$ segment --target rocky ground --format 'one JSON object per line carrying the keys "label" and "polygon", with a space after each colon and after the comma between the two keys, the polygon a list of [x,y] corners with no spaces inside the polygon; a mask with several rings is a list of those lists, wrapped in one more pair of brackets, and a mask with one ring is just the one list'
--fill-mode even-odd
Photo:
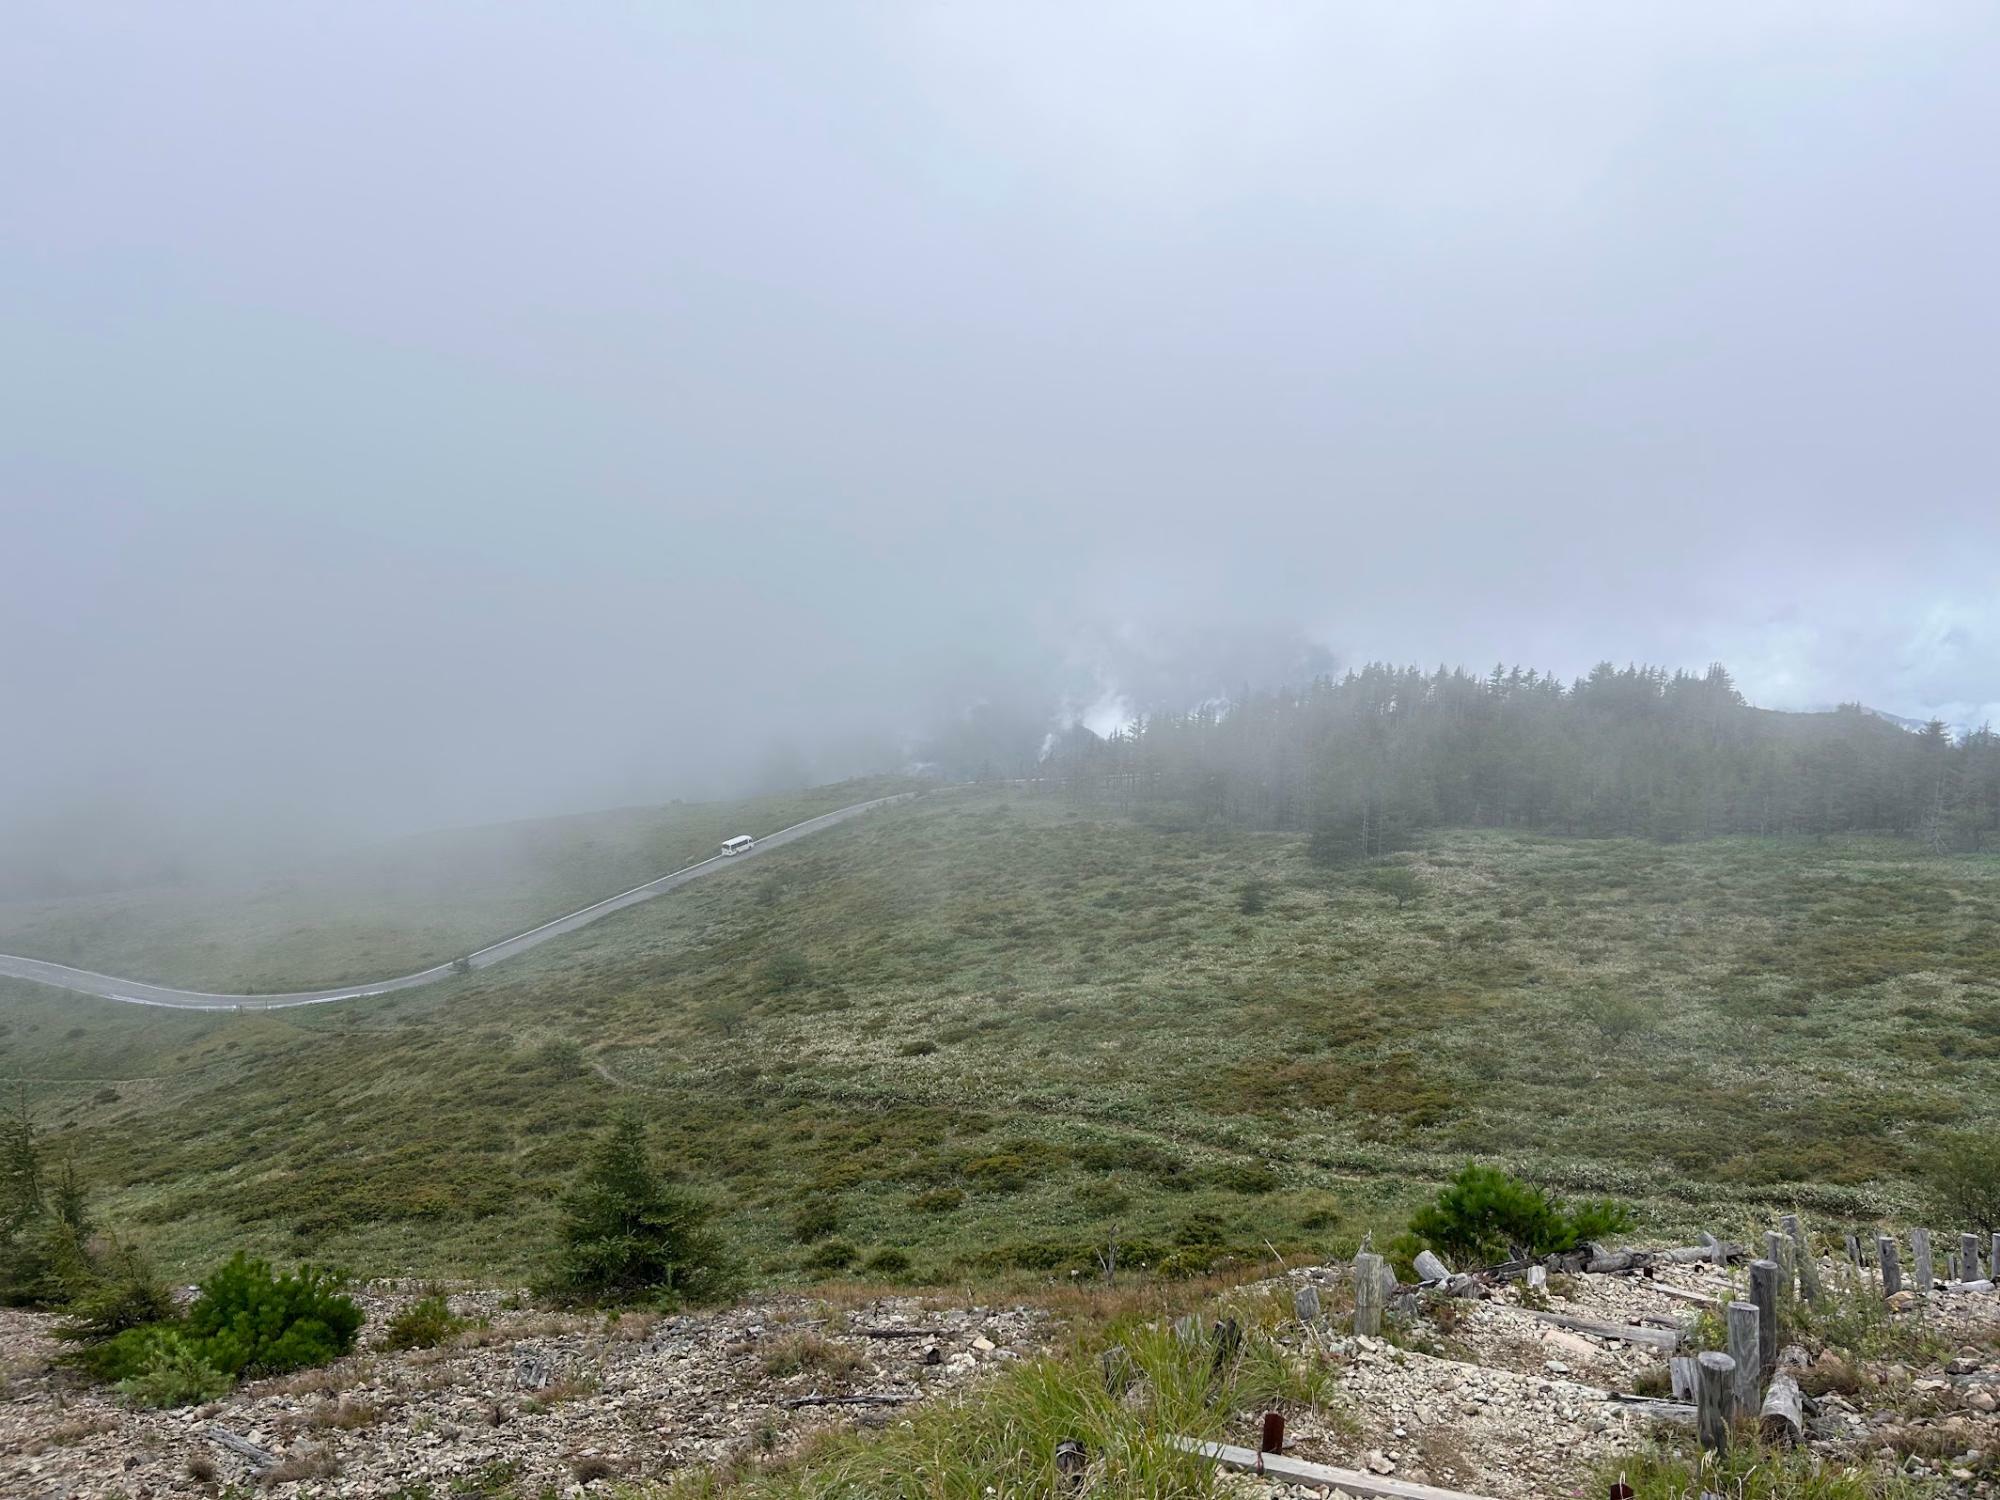
{"label": "rocky ground", "polygon": [[[1704,1264],[1663,1268],[1656,1278],[1604,1275],[1556,1276],[1542,1297],[1515,1283],[1488,1301],[1427,1299],[1421,1315],[1387,1330],[1393,1339],[1312,1336],[1302,1329],[1287,1336],[1320,1350],[1338,1369],[1340,1398],[1338,1412],[1293,1414],[1287,1434],[1286,1456],[1507,1500],[1534,1500],[1573,1493],[1598,1464],[1674,1430],[1644,1406],[1610,1399],[1612,1394],[1652,1389],[1665,1379],[1665,1355],[1639,1344],[1564,1331],[1533,1319],[1535,1309],[1641,1326],[1692,1322],[1703,1308],[1689,1297],[1727,1301],[1735,1292],[1730,1274]],[[1924,1304],[1905,1298],[1896,1317],[1920,1320],[1954,1352],[1920,1369],[1892,1361],[1820,1366],[1804,1382],[1819,1393],[1812,1446],[1844,1462],[1894,1465],[1966,1496],[2000,1497],[2000,1299],[1991,1294],[1939,1295]],[[1317,1281],[1333,1302],[1346,1267],[1294,1271],[1286,1286]],[[1254,1496],[1291,1496],[1294,1489],[1245,1479],[1238,1488]],[[1839,1269],[1826,1263],[1822,1273],[1831,1284]],[[1233,1440],[1254,1444],[1247,1431]]]}
{"label": "rocky ground", "polygon": [[609,1493],[613,1482],[782,1446],[822,1423],[879,1420],[895,1406],[785,1405],[805,1397],[871,1394],[911,1401],[956,1385],[1033,1348],[1043,1324],[1031,1310],[888,1299],[843,1309],[797,1298],[768,1300],[713,1314],[605,1319],[514,1310],[499,1293],[455,1293],[452,1310],[478,1324],[447,1347],[389,1354],[368,1342],[418,1289],[371,1285],[360,1294],[369,1316],[362,1349],[328,1368],[244,1386],[216,1404],[181,1411],[131,1411],[61,1368],[49,1316],[0,1311],[0,1495],[28,1500],[146,1500],[173,1495],[210,1496],[260,1480],[255,1466],[217,1435],[226,1433],[276,1457],[260,1479],[269,1496],[403,1496]]}
{"label": "rocky ground", "polygon": [[[824,1423],[889,1420],[900,1406],[951,1388],[1035,1349],[1050,1329],[1035,1311],[899,1297],[849,1306],[782,1297],[706,1315],[591,1318],[532,1312],[495,1293],[455,1293],[452,1307],[474,1325],[444,1347],[390,1354],[370,1342],[418,1289],[378,1284],[361,1293],[370,1318],[362,1349],[329,1368],[247,1386],[198,1411],[132,1412],[62,1368],[47,1316],[0,1311],[0,1495],[40,1500],[242,1493],[255,1483],[271,1496],[522,1497],[608,1493],[616,1482],[781,1448]],[[1554,1328],[1533,1315],[1547,1312],[1646,1328],[1684,1328],[1739,1289],[1732,1274],[1704,1265],[1672,1265],[1645,1276],[1557,1275],[1540,1291],[1513,1283],[1485,1301],[1427,1296],[1376,1339],[1340,1333],[1347,1267],[1311,1268],[1254,1289],[1289,1310],[1301,1285],[1316,1285],[1330,1313],[1313,1325],[1282,1318],[1277,1339],[1338,1376],[1330,1404],[1289,1413],[1287,1456],[1504,1500],[1570,1495],[1602,1461],[1687,1429],[1625,1395],[1664,1395],[1666,1356],[1645,1343]],[[1890,1316],[1930,1332],[1938,1359],[1816,1360],[1802,1380],[1815,1400],[1811,1443],[1826,1458],[1929,1476],[1948,1494],[2000,1500],[2000,1296],[1940,1294],[1924,1302],[1903,1298]],[[1233,1482],[1245,1499],[1313,1494],[1246,1478]],[[802,1404],[807,1397],[885,1397],[882,1405]],[[1230,1441],[1254,1444],[1254,1413],[1244,1413]],[[268,1465],[245,1458],[239,1444],[265,1451]]]}

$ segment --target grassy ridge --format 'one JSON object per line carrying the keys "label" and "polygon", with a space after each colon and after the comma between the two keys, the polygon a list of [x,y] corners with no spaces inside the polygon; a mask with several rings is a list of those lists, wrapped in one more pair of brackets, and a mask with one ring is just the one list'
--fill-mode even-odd
{"label": "grassy ridge", "polygon": [[493,970],[408,995],[273,1017],[161,1015],[11,985],[0,990],[0,1076],[30,1078],[33,1101],[95,1180],[116,1185],[105,1211],[189,1266],[239,1242],[277,1255],[336,1255],[358,1268],[493,1276],[522,1270],[546,1234],[550,1197],[615,1104],[637,1099],[688,1174],[718,1191],[728,1228],[765,1276],[814,1279],[848,1269],[929,1279],[1067,1276],[1117,1233],[1124,1261],[1196,1269],[1222,1255],[1341,1251],[1366,1227],[1386,1227],[1469,1154],[1501,1160],[1557,1186],[1631,1196],[1661,1231],[1793,1201],[1836,1216],[1907,1210],[1927,1142],[1941,1126],[2000,1124],[2000,860],[1921,858],[1901,844],[1719,841],[1672,846],[1448,831],[1408,858],[1416,892],[1308,864],[1301,840],[1116,820],[1016,792],[953,793],[844,826]]}

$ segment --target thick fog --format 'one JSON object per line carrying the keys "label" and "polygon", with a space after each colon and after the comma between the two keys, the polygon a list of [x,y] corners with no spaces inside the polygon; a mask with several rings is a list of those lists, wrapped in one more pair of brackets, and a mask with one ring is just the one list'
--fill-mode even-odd
{"label": "thick fog", "polygon": [[751,788],[897,765],[970,710],[1090,724],[1373,658],[1582,671],[1599,658],[1732,667],[1753,702],[1802,708],[1855,698],[1903,715],[1976,723],[2000,706],[2000,291],[2000,14],[1989,5],[609,5],[205,4],[16,6],[0,54],[0,828],[21,839],[327,838]]}

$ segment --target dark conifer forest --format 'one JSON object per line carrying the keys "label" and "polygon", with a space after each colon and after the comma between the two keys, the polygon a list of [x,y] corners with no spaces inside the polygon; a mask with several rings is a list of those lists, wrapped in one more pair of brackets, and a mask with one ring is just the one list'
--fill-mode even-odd
{"label": "dark conifer forest", "polygon": [[1477,826],[1669,840],[1724,834],[1787,835],[1878,833],[1914,838],[1938,853],[2000,848],[2000,741],[1988,727],[1955,737],[1940,721],[1909,732],[1855,704],[1827,713],[1793,714],[1751,708],[1719,664],[1699,674],[1605,663],[1572,683],[1529,669],[1497,667],[1488,675],[1376,664],[1293,691],[1247,693],[1231,703],[1184,714],[1153,714],[1106,739],[1072,730],[1020,773],[1081,799],[1113,801],[1246,827],[1311,830],[1315,857],[1332,862],[1387,853],[1426,827]]}

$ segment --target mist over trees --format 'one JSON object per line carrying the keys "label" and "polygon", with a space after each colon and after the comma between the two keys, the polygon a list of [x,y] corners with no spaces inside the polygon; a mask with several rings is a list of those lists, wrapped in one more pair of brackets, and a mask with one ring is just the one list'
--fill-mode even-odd
{"label": "mist over trees", "polygon": [[1083,799],[1165,809],[1246,827],[1311,830],[1314,857],[1333,861],[1384,854],[1430,826],[1481,826],[1669,840],[1720,834],[1886,833],[1918,838],[1937,851],[2000,848],[2000,740],[1986,727],[1955,740],[1940,721],[1906,733],[1855,704],[1824,714],[1785,714],[1750,707],[1720,664],[1698,673],[1604,663],[1573,683],[1526,668],[1497,666],[1487,675],[1376,664],[1291,691],[1249,693],[1229,705],[1145,716],[1107,739],[1074,730],[1050,742],[1045,758],[1025,772]]}

